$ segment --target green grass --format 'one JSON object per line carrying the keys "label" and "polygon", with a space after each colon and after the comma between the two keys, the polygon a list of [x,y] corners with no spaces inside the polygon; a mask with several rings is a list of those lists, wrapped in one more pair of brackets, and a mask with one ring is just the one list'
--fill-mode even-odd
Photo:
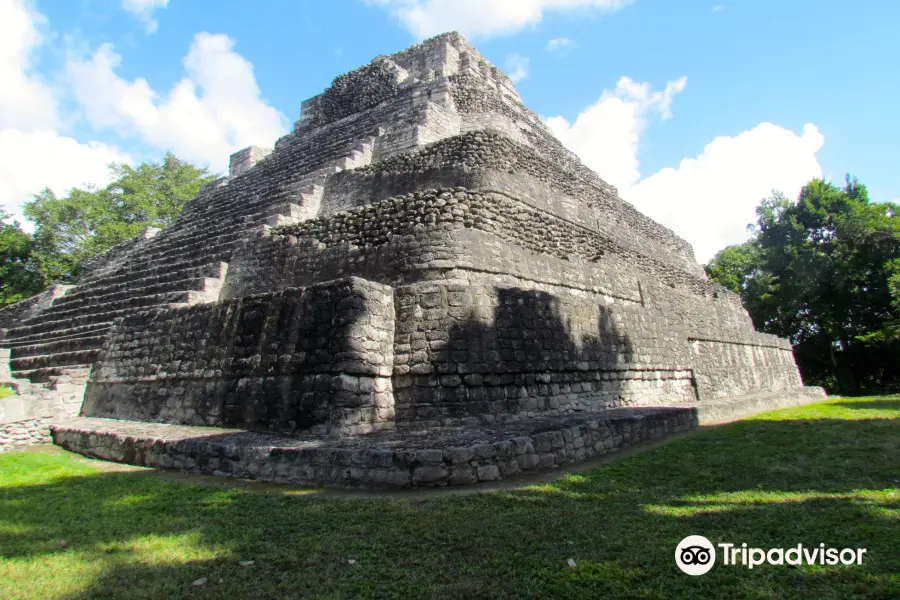
{"label": "green grass", "polygon": [[16,395],[15,390],[7,386],[0,385],[0,399],[10,396]]}
{"label": "green grass", "polygon": [[[769,413],[730,425],[703,430],[667,444],[549,484],[483,494],[369,498],[256,491],[243,487],[203,485],[161,476],[150,471],[113,471],[72,455],[35,451],[0,455],[0,598],[468,598],[753,598],[899,598],[900,589],[900,399],[827,400],[824,404]],[[689,534],[765,548],[803,545],[868,548],[863,566],[762,566],[752,570],[718,565],[707,575],[693,578],[678,572],[673,559],[676,543]],[[192,581],[207,576],[206,586],[193,588]]]}

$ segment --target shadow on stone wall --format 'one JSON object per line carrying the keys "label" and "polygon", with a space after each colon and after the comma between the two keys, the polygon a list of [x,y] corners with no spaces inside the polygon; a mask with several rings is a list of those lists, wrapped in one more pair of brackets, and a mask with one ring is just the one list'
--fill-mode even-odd
{"label": "shadow on stone wall", "polygon": [[[555,414],[569,409],[588,410],[617,405],[618,385],[611,379],[603,380],[604,372],[614,371],[632,358],[634,350],[630,337],[617,325],[614,313],[606,306],[575,302],[567,303],[547,292],[517,288],[497,289],[492,321],[473,315],[443,333],[425,332],[429,363],[422,368],[412,365],[410,385],[395,384],[398,421],[449,421],[474,418],[489,422],[517,414],[538,413]],[[417,352],[416,340],[413,336],[412,351]]]}
{"label": "shadow on stone wall", "polygon": [[222,303],[129,316],[113,335],[114,343],[101,360],[100,379],[90,382],[82,414],[88,416],[197,425],[225,425],[277,431],[354,426],[378,417],[375,379],[389,377],[389,365],[373,362],[373,357],[384,357],[390,350],[394,326],[390,289],[353,277],[310,287],[231,300]]}

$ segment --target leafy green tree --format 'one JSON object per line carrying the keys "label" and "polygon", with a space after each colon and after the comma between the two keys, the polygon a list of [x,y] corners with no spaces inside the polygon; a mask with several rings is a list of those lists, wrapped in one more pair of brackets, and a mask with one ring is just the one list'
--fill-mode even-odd
{"label": "leafy green tree", "polygon": [[145,163],[136,168],[123,164],[111,165],[116,180],[103,189],[74,189],[65,197],[58,197],[47,188],[25,206],[25,215],[36,224],[34,237],[35,251],[45,281],[72,282],[80,276],[86,261],[117,244],[133,238],[147,227],[164,227],[172,223],[189,201],[196,196],[202,187],[214,179],[208,172],[167,154],[161,163]]}
{"label": "leafy green tree", "polygon": [[898,264],[900,257],[900,217],[895,204],[870,202],[866,188],[848,176],[843,189],[817,178],[804,187],[796,203],[777,193],[759,205],[753,239],[745,244],[724,249],[707,266],[709,277],[742,295],[745,306],[759,329],[791,339],[797,360],[807,382],[819,384],[846,394],[900,387],[900,343],[895,334],[900,312]]}
{"label": "leafy green tree", "polygon": [[126,164],[112,165],[115,181],[104,190],[110,195],[109,201],[120,208],[121,221],[128,224],[138,223],[142,228],[147,226],[162,227],[168,226],[179,216],[185,205],[197,195],[201,188],[216,178],[205,169],[201,169],[170,154],[166,154],[162,163],[145,163],[135,169]]}
{"label": "leafy green tree", "polygon": [[742,244],[729,246],[719,252],[705,267],[708,276],[715,281],[737,294],[743,294],[753,277],[759,274],[760,257],[761,252],[756,239],[752,239]]}
{"label": "leafy green tree", "polygon": [[33,251],[33,239],[28,234],[21,230],[17,222],[10,223],[6,222],[11,216],[0,208],[0,306],[13,303],[28,297],[40,291],[44,287],[39,267],[34,258]]}

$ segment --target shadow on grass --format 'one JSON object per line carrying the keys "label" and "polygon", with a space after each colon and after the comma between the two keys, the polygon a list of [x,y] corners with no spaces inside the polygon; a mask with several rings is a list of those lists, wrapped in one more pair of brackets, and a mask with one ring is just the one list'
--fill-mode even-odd
{"label": "shadow on grass", "polygon": [[[39,485],[0,488],[0,555],[19,590],[34,590],[19,597],[112,598],[300,598],[304,597],[439,598],[607,597],[618,598],[895,598],[900,596],[900,492],[900,424],[896,419],[822,420],[782,421],[752,420],[716,428],[551,484],[512,491],[422,500],[303,497],[168,482],[139,472],[64,477]],[[751,570],[720,565],[704,577],[690,578],[676,569],[673,558],[676,543],[689,534],[705,535],[715,543],[729,542],[764,548],[798,545],[867,548],[866,561],[859,567],[761,567]],[[78,586],[55,588],[52,594],[39,587],[41,579],[68,578],[66,570],[92,567],[97,573]],[[206,576],[202,588],[190,583]],[[69,460],[46,456],[40,460]]]}
{"label": "shadow on grass", "polygon": [[868,400],[852,402],[835,402],[834,405],[846,408],[862,410],[863,409],[870,409],[893,410],[900,411],[900,399],[881,399],[877,400]]}

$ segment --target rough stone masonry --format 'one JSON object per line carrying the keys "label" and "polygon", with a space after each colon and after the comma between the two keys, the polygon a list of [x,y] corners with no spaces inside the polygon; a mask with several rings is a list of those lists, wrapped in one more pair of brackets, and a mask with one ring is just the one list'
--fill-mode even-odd
{"label": "rough stone masonry", "polygon": [[[527,109],[509,79],[457,34],[449,32],[340,76],[322,94],[303,103],[300,121],[272,149],[252,147],[232,155],[230,175],[205,188],[170,228],[150,232],[101,256],[80,284],[0,310],[1,343],[10,353],[10,376],[23,387],[20,404],[42,396],[41,411],[19,410],[6,430],[23,439],[37,417],[55,418],[53,439],[67,449],[108,460],[301,484],[392,486],[466,484],[546,469],[709,422],[822,398],[821,389],[803,387],[788,341],[756,332],[738,297],[707,279],[687,242],[637,211],[555,139],[537,115]],[[55,387],[83,391],[83,402],[49,402]]]}

